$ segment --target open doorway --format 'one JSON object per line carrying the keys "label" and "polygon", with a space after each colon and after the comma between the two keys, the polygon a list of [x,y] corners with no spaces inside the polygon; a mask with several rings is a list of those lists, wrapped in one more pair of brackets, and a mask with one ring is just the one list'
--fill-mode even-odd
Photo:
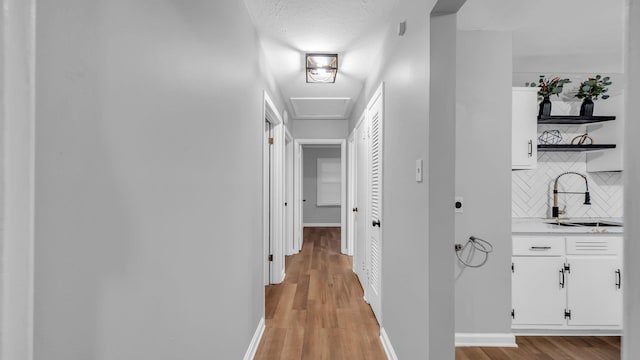
{"label": "open doorway", "polygon": [[[295,175],[294,216],[294,249],[300,252],[303,241],[304,226],[313,227],[340,227],[341,252],[347,255],[349,251],[345,232],[346,228],[346,139],[296,139],[294,147],[295,155],[294,171]],[[317,179],[318,169],[326,175],[318,183]],[[309,176],[308,182],[305,179],[305,168]],[[305,153],[310,156],[305,158]],[[313,178],[311,174],[317,175]]]}

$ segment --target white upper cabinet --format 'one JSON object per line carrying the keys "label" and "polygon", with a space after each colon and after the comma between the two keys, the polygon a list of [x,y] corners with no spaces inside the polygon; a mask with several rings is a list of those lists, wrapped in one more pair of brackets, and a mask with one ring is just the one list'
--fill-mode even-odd
{"label": "white upper cabinet", "polygon": [[537,92],[538,88],[524,87],[512,87],[512,170],[529,169],[535,169],[537,165],[537,112],[538,114]]}

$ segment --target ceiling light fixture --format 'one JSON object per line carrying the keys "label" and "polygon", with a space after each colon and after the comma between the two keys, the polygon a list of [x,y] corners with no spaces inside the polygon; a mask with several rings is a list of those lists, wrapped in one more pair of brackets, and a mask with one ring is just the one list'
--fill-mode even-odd
{"label": "ceiling light fixture", "polygon": [[335,83],[335,81],[338,69],[338,54],[325,54],[309,53],[305,55],[306,61],[306,83]]}

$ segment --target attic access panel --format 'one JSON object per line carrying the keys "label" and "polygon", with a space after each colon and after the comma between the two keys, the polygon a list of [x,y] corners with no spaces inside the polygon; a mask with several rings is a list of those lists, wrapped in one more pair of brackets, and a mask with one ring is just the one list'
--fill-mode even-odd
{"label": "attic access panel", "polygon": [[348,115],[351,103],[351,98],[347,97],[306,97],[302,98],[289,98],[294,112],[293,117],[297,119],[346,119]]}

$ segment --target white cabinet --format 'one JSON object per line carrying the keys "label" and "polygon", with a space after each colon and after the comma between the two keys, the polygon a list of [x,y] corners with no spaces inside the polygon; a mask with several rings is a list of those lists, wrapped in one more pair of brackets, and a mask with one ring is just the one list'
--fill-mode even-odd
{"label": "white cabinet", "polygon": [[551,236],[513,236],[512,293],[513,316],[512,325],[514,329],[559,330],[620,330],[622,325],[622,238],[614,236],[569,236],[565,237]]}
{"label": "white cabinet", "polygon": [[560,285],[561,277],[561,271],[564,265],[564,258],[543,256],[529,257],[513,257],[512,289],[513,325],[535,325],[560,326],[564,324],[565,320],[563,315],[565,310],[564,301],[566,297],[566,289]]}
{"label": "white cabinet", "polygon": [[537,115],[538,111],[537,106],[537,92],[538,88],[524,87],[512,87],[512,169],[534,169],[537,165]]}
{"label": "white cabinet", "polygon": [[572,237],[567,239],[567,308],[572,313],[567,323],[572,326],[587,326],[591,327],[610,326],[619,326],[622,322],[622,303],[623,299],[621,279],[622,261],[621,253],[622,247],[622,237]]}

